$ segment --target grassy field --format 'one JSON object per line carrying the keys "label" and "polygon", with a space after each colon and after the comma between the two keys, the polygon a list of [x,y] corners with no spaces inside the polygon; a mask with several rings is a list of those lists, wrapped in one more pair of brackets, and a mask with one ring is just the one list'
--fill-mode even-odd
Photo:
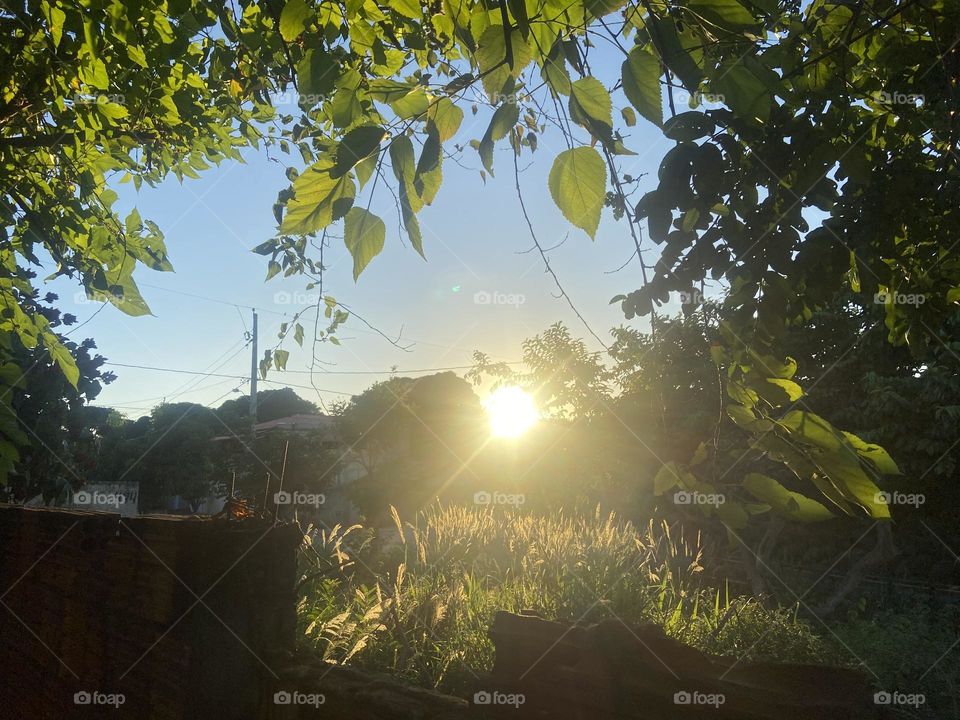
{"label": "grassy field", "polygon": [[653,523],[637,528],[611,515],[534,514],[511,508],[479,509],[456,506],[431,506],[408,525],[395,518],[397,528],[378,532],[356,526],[317,534],[304,556],[305,581],[301,587],[300,617],[303,641],[326,659],[393,673],[422,685],[456,693],[493,665],[494,649],[487,633],[494,611],[533,610],[547,619],[591,621],[614,617],[628,624],[656,623],[671,636],[710,652],[747,658],[807,662],[842,662],[833,643],[824,639],[791,608],[766,609],[753,599],[729,596],[725,588],[709,588],[702,581],[701,551],[698,537],[682,537],[666,525]]}

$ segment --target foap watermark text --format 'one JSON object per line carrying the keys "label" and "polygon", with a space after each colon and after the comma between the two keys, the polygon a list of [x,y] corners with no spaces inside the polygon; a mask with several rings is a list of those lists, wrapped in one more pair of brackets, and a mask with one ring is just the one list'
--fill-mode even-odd
{"label": "foap watermark text", "polygon": [[125,695],[121,693],[107,693],[95,690],[89,691],[84,690],[74,693],[73,700],[75,705],[89,705],[104,706],[118,708],[125,703]]}
{"label": "foap watermark text", "polygon": [[517,708],[525,703],[525,697],[523,694],[515,693],[505,693],[497,691],[490,691],[482,690],[474,693],[473,699],[474,705],[493,705],[512,706]]}
{"label": "foap watermark text", "polygon": [[274,704],[279,705],[287,705],[310,706],[316,708],[325,703],[325,695],[318,693],[305,693],[297,691],[290,691],[282,690],[274,693]]}
{"label": "foap watermark text", "polygon": [[500,492],[480,491],[474,494],[474,503],[477,505],[505,505],[518,506],[525,503],[525,495]]}
{"label": "foap watermark text", "polygon": [[526,300],[524,294],[512,293],[506,293],[495,291],[478,291],[473,295],[474,303],[478,305],[504,305],[518,307],[524,304]]}
{"label": "foap watermark text", "polygon": [[274,501],[276,505],[288,505],[318,507],[325,503],[325,495],[321,493],[307,493],[296,491],[281,491],[274,494]]}
{"label": "foap watermark text", "polygon": [[675,504],[680,505],[701,505],[718,506],[723,504],[727,501],[724,495],[716,493],[706,493],[698,491],[688,491],[682,490],[675,493],[673,499]]}
{"label": "foap watermark text", "polygon": [[689,691],[683,690],[675,693],[673,699],[675,705],[685,705],[708,706],[717,708],[725,703],[725,696],[720,693],[706,693],[698,691]]}

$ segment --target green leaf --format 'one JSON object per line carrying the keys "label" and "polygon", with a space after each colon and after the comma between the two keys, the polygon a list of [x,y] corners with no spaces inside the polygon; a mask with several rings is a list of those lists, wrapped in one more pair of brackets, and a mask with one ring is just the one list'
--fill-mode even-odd
{"label": "green leaf", "polygon": [[[731,380],[726,385],[726,392],[729,397],[745,407],[750,408],[755,406],[759,398],[758,394],[754,390],[747,388],[735,381]],[[750,418],[751,422],[756,418]]]}
{"label": "green leaf", "polygon": [[729,417],[739,426],[749,429],[752,424],[757,420],[757,416],[747,407],[740,405],[727,405],[726,410]]}
{"label": "green leaf", "polygon": [[830,479],[816,472],[808,478],[826,498],[845,514],[852,517],[856,515],[855,506],[849,502],[845,496],[833,483]]}
{"label": "green leaf", "polygon": [[128,44],[125,49],[130,60],[143,68],[148,68],[148,64],[145,52],[139,45]]}
{"label": "green leaf", "polygon": [[493,102],[498,102],[510,77],[518,77],[520,73],[533,59],[529,46],[518,29],[510,32],[510,38],[513,60],[512,69],[508,63],[504,29],[502,25],[490,25],[481,35],[474,57],[483,76],[483,87]]}
{"label": "green leaf", "polygon": [[595,149],[587,147],[581,147],[564,151],[557,156],[550,171],[548,183],[552,198],[569,222],[587,232],[591,239],[595,237],[606,195],[606,170],[603,159]]}
{"label": "green leaf", "polygon": [[695,0],[689,4],[691,11],[721,27],[733,31],[743,30],[756,27],[758,22],[747,8],[735,0]]}
{"label": "green leaf", "polygon": [[423,12],[421,8],[419,0],[390,0],[389,7],[405,17],[412,19],[418,19],[423,16]]}
{"label": "green leaf", "polygon": [[302,173],[293,184],[294,198],[287,203],[286,213],[280,227],[281,234],[306,234],[320,230],[335,220],[345,215],[355,196],[355,185],[348,175],[336,178],[330,174],[334,163],[327,155]]}
{"label": "green leaf", "polygon": [[630,127],[635,126],[636,122],[636,115],[632,107],[627,107],[621,108],[621,115],[625,123]]}
{"label": "green leaf", "polygon": [[870,464],[878,473],[886,475],[901,475],[902,473],[895,462],[884,448],[875,444],[867,443],[856,435],[848,432],[842,431],[843,435],[854,448],[859,456]]}
{"label": "green leaf", "polygon": [[692,141],[710,134],[714,132],[716,126],[713,120],[703,113],[692,111],[687,111],[670,118],[664,123],[663,130],[665,135],[670,139],[677,141]]}
{"label": "green leaf", "polygon": [[163,116],[164,120],[172,125],[177,125],[181,123],[181,118],[179,113],[179,109],[173,98],[168,95],[164,95],[159,98],[158,103],[166,111]]}
{"label": "green leaf", "polygon": [[769,505],[776,511],[794,520],[802,522],[816,522],[832,519],[834,516],[828,508],[816,501],[798,493],[790,491],[773,478],[759,473],[751,473],[745,476],[743,483],[744,488],[760,501]]}
{"label": "green leaf", "polygon": [[407,186],[401,186],[400,191],[401,212],[404,226],[413,247],[425,260],[425,253],[424,255],[422,236],[418,220],[407,199]]}
{"label": "green leaf", "polygon": [[780,407],[797,401],[804,394],[801,387],[796,383],[790,380],[778,378],[758,378],[755,373],[749,373],[747,379],[749,384],[756,392],[774,407]]}
{"label": "green leaf", "polygon": [[105,90],[109,89],[109,78],[107,72],[106,65],[98,58],[94,57],[89,59],[88,63],[80,69],[80,76],[82,81],[98,89]]}
{"label": "green leaf", "polygon": [[800,410],[792,410],[778,421],[781,425],[800,436],[802,440],[828,451],[837,452],[846,447],[841,436],[828,421],[813,413]]}
{"label": "green leaf", "polygon": [[571,97],[588,117],[597,122],[607,126],[612,126],[612,102],[609,94],[600,81],[592,77],[585,77],[573,83],[571,89]]}
{"label": "green leaf", "polygon": [[800,385],[788,379],[776,378],[769,378],[765,381],[780,388],[785,392],[787,397],[790,402],[794,402],[802,397],[804,393]]}
{"label": "green leaf", "polygon": [[306,4],[304,0],[289,0],[284,6],[280,14],[279,25],[281,37],[287,42],[292,42],[304,32],[312,14],[310,9]]}
{"label": "green leaf", "polygon": [[80,377],[79,369],[73,356],[67,348],[63,345],[55,334],[51,333],[44,333],[44,343],[48,350],[52,358],[57,364],[71,385],[76,388]]}
{"label": "green leaf", "polygon": [[376,150],[358,163],[354,168],[356,176],[360,189],[364,187],[375,170],[380,158],[379,150]]}
{"label": "green leaf", "polygon": [[273,352],[273,362],[275,367],[279,370],[285,370],[289,356],[289,352],[282,349],[278,349]]}
{"label": "green leaf", "polygon": [[261,255],[271,255],[277,247],[277,243],[275,240],[271,239],[259,245],[252,249],[252,252]]}
{"label": "green leaf", "polygon": [[416,168],[413,186],[416,193],[425,204],[431,204],[442,182],[442,149],[437,128],[428,122],[427,131],[427,137],[424,142],[423,148]]}
{"label": "green leaf", "polygon": [[769,87],[754,72],[744,60],[718,69],[718,78],[711,83],[711,88],[723,97],[723,101],[732,111],[745,118],[768,121],[773,104],[773,95]]}
{"label": "green leaf", "polygon": [[430,105],[430,99],[422,87],[418,87],[413,91],[389,103],[390,107],[397,116],[401,119],[411,119],[416,118],[424,114],[428,109]]}
{"label": "green leaf", "polygon": [[498,107],[493,116],[487,132],[494,141],[501,139],[506,136],[517,122],[519,117],[519,106],[515,103],[505,103]]}
{"label": "green leaf", "polygon": [[890,512],[879,488],[869,477],[860,465],[855,456],[845,450],[840,452],[824,452],[816,451],[811,454],[822,471],[847,498],[863,507],[873,519],[890,519]]}
{"label": "green leaf", "polygon": [[691,92],[696,90],[703,78],[702,62],[702,42],[697,34],[689,29],[678,33],[677,24],[673,18],[668,16],[664,18],[648,17],[648,22],[652,37],[658,37],[662,52],[661,60],[681,81],[684,86]]}
{"label": "green leaf", "polygon": [[621,69],[624,94],[636,110],[644,117],[659,127],[662,123],[662,102],[660,82],[661,70],[660,62],[653,54],[639,47],[635,47],[629,54]]}
{"label": "green leaf", "polygon": [[675,461],[669,461],[662,465],[654,478],[654,495],[659,496],[672,489],[680,483],[683,473]]}
{"label": "green leaf", "polygon": [[463,111],[448,98],[443,97],[428,108],[428,117],[438,130],[440,141],[445,142],[453,137],[461,125],[464,115]]}
{"label": "green leaf", "polygon": [[97,110],[108,119],[112,120],[116,120],[124,118],[128,116],[128,112],[126,108],[119,104],[111,102],[98,102],[96,105]]}
{"label": "green leaf", "polygon": [[530,25],[525,0],[506,0],[507,4],[519,30],[524,38],[528,37]]}
{"label": "green leaf", "polygon": [[344,230],[344,243],[354,259],[354,267],[353,274],[355,281],[373,258],[377,256],[383,249],[385,241],[385,225],[379,217],[362,208],[354,207],[346,214]]}
{"label": "green leaf", "polygon": [[142,219],[137,209],[133,208],[124,221],[124,225],[126,233],[131,234],[138,232],[142,229],[143,225]]}
{"label": "green leaf", "polygon": [[61,42],[63,27],[66,17],[65,12],[58,7],[52,6],[50,2],[43,2],[41,6],[52,37],[54,47],[57,48]]}
{"label": "green leaf", "polygon": [[372,154],[380,145],[386,134],[382,127],[375,125],[366,125],[354,129],[345,134],[336,148],[336,164],[330,173],[332,177],[336,178],[344,175],[360,162]]}
{"label": "green leaf", "polygon": [[391,141],[389,150],[393,172],[399,182],[404,183],[412,183],[415,175],[415,152],[410,138],[405,135],[401,135],[396,137]]}
{"label": "green leaf", "polygon": [[716,505],[715,513],[724,525],[735,530],[746,528],[749,524],[749,513],[741,504],[729,501]]}
{"label": "green leaf", "polygon": [[759,417],[749,408],[742,405],[731,404],[725,407],[727,414],[736,425],[752,432],[766,432],[773,427],[772,423],[765,418]]}
{"label": "green leaf", "polygon": [[415,249],[423,256],[422,239],[416,214],[423,206],[423,201],[414,188],[416,173],[415,152],[411,141],[407,136],[403,135],[393,139],[390,145],[390,152],[391,164],[394,174],[400,184],[399,195],[402,216],[405,228]]}
{"label": "green leaf", "polygon": [[554,45],[549,54],[542,62],[541,74],[555,95],[570,95],[571,81],[566,66],[566,60],[562,48],[562,44],[558,41]]}
{"label": "green leaf", "polygon": [[336,91],[330,104],[330,109],[331,117],[335,126],[339,128],[344,128],[348,127],[358,120],[363,115],[363,107],[358,97],[356,90],[345,88],[341,88]]}
{"label": "green leaf", "polygon": [[369,82],[369,93],[370,97],[379,102],[390,104],[404,97],[412,92],[417,86],[388,79],[374,79]]}
{"label": "green leaf", "polygon": [[334,91],[339,66],[330,54],[322,49],[308,49],[296,67],[298,80],[298,88],[303,102],[304,96],[316,95],[315,102],[304,102],[304,104],[311,107],[320,102],[320,97]]}
{"label": "green leaf", "polygon": [[[136,317],[152,314],[149,307],[141,294],[137,285],[132,276],[133,268],[124,266],[119,278],[115,280],[103,298],[97,299],[106,299],[125,314]],[[107,273],[109,278],[113,273]]]}
{"label": "green leaf", "polygon": [[519,107],[516,103],[506,102],[498,107],[494,113],[490,123],[480,143],[478,151],[482,162],[487,171],[493,174],[493,153],[495,142],[507,135],[519,119]]}
{"label": "green leaf", "polygon": [[797,368],[797,362],[792,358],[788,357],[782,361],[771,355],[761,354],[752,349],[749,350],[751,358],[756,362],[756,370],[764,373],[769,376],[784,379],[790,379],[795,375]]}

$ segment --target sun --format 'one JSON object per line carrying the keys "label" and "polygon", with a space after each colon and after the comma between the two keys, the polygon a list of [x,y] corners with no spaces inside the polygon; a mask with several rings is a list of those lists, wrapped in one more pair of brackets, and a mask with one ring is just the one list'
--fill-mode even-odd
{"label": "sun", "polygon": [[491,433],[494,437],[509,438],[519,437],[533,426],[540,417],[533,399],[528,393],[516,386],[505,386],[497,389],[487,397],[483,403],[490,420]]}

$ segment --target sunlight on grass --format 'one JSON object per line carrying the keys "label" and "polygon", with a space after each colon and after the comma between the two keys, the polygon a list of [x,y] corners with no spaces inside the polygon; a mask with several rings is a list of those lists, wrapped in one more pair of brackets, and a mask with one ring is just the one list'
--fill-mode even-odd
{"label": "sunlight on grass", "polygon": [[495,651],[488,631],[496,611],[532,610],[545,619],[591,623],[614,617],[628,624],[654,623],[672,637],[710,653],[734,655],[749,660],[772,660],[810,663],[836,660],[831,645],[796,615],[796,607],[766,609],[753,598],[732,593],[727,586],[713,587],[705,580],[700,536],[657,520],[637,527],[613,514],[563,511],[532,512],[433,504],[405,523],[394,514],[398,532],[385,541],[381,530],[356,526],[312,533],[309,548],[300,556],[303,563],[299,605],[300,635],[305,646],[325,660],[393,674],[414,683],[451,692],[466,692],[479,673],[491,672]]}
{"label": "sunlight on grass", "polygon": [[517,438],[532,427],[540,417],[533,399],[528,393],[516,386],[503,386],[494,391],[483,403],[490,421],[491,433],[493,437],[508,438]]}

